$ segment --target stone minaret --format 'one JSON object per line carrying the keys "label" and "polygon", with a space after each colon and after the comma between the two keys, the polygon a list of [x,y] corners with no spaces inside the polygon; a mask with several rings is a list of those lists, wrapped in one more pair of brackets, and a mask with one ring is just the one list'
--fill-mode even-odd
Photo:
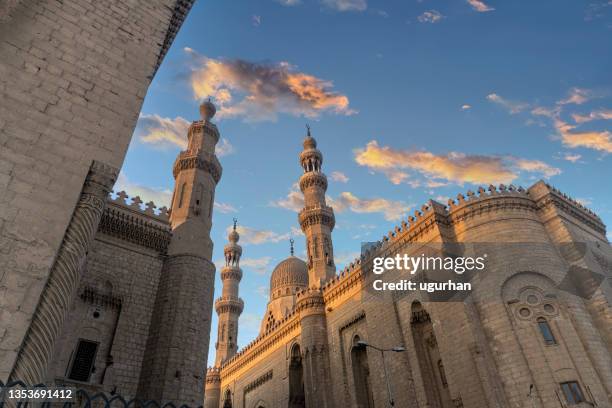
{"label": "stone minaret", "polygon": [[304,172],[299,181],[300,188],[304,196],[305,207],[300,211],[298,219],[306,238],[308,273],[309,271],[309,286],[317,287],[335,276],[335,268],[331,233],[335,224],[335,216],[332,208],[326,205],[325,193],[328,185],[326,176],[321,170],[323,157],[317,146],[316,140],[311,136],[310,127],[307,126],[307,135],[303,143],[303,149],[299,157]]}
{"label": "stone minaret", "polygon": [[216,353],[215,366],[220,367],[225,361],[233,356],[237,351],[238,319],[243,310],[243,301],[239,297],[239,283],[242,277],[242,271],[239,265],[242,249],[240,245],[238,245],[239,235],[236,229],[237,220],[234,218],[234,226],[228,237],[229,243],[224,247],[225,265],[221,271],[221,279],[223,283],[222,295],[215,302],[215,308],[218,315],[218,337],[216,345]]}
{"label": "stone minaret", "polygon": [[200,106],[201,120],[191,123],[188,132],[188,146],[176,159],[173,170],[175,185],[171,208],[170,220],[172,231],[172,237],[161,274],[139,388],[139,398],[154,399],[162,403],[169,401],[179,405],[199,406],[203,400],[203,382],[206,369],[210,334],[213,299],[215,266],[211,261],[213,246],[210,236],[215,187],[221,176],[221,166],[215,155],[215,146],[220,136],[216,126],[211,121],[216,109],[209,100]]}

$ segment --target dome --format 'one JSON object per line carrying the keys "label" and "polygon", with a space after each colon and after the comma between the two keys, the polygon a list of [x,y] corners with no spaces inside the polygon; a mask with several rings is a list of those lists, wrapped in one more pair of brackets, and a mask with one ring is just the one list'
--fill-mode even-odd
{"label": "dome", "polygon": [[214,116],[216,112],[216,108],[215,106],[209,98],[207,101],[203,102],[200,106],[200,112],[202,119],[206,121],[210,121]]}
{"label": "dome", "polygon": [[303,146],[305,150],[316,149],[317,145],[316,141],[312,136],[308,135],[304,140],[303,142]]}
{"label": "dome", "polygon": [[280,262],[275,268],[272,273],[270,283],[270,297],[273,298],[284,295],[287,291],[279,291],[279,289],[290,289],[289,293],[293,294],[296,287],[305,288],[308,286],[308,271],[307,264],[302,260],[294,256],[291,256]]}

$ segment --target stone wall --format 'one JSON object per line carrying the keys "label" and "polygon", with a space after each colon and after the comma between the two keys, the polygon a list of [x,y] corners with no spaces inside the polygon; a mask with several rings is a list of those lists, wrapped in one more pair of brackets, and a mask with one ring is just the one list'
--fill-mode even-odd
{"label": "stone wall", "polygon": [[0,380],[6,380],[10,372],[76,204],[91,163],[94,159],[120,169],[148,86],[159,64],[193,1],[160,0],[128,2],[120,1],[69,0],[63,1],[44,0],[22,1],[14,0],[1,7],[0,27]]}

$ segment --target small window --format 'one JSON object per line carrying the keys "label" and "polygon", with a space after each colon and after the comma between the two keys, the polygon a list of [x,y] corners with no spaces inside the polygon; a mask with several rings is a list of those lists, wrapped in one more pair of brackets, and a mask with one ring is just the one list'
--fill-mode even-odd
{"label": "small window", "polygon": [[537,323],[540,331],[544,340],[545,344],[550,345],[558,344],[557,343],[551,328],[548,322],[545,318],[541,317],[537,319]]}
{"label": "small window", "polygon": [[186,187],[186,183],[183,183],[181,186],[179,194],[179,198],[178,207],[181,208],[183,204],[185,191]]}
{"label": "small window", "polygon": [[94,369],[95,358],[97,353],[98,343],[81,339],[79,340],[68,378],[75,381],[88,382]]}
{"label": "small window", "polygon": [[575,405],[586,401],[584,397],[581,389],[579,384],[575,381],[561,383],[561,387],[565,397],[569,405]]}

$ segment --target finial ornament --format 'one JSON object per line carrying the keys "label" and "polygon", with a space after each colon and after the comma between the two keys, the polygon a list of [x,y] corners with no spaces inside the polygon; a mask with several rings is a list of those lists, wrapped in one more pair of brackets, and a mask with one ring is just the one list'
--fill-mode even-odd
{"label": "finial ornament", "polygon": [[294,242],[295,242],[293,238],[290,238],[290,252],[291,256],[294,256]]}
{"label": "finial ornament", "polygon": [[233,230],[235,231],[237,227],[237,220],[238,222],[237,218],[234,217],[233,220]]}
{"label": "finial ornament", "polygon": [[307,132],[307,136],[311,136],[311,129],[309,124],[306,124]]}

